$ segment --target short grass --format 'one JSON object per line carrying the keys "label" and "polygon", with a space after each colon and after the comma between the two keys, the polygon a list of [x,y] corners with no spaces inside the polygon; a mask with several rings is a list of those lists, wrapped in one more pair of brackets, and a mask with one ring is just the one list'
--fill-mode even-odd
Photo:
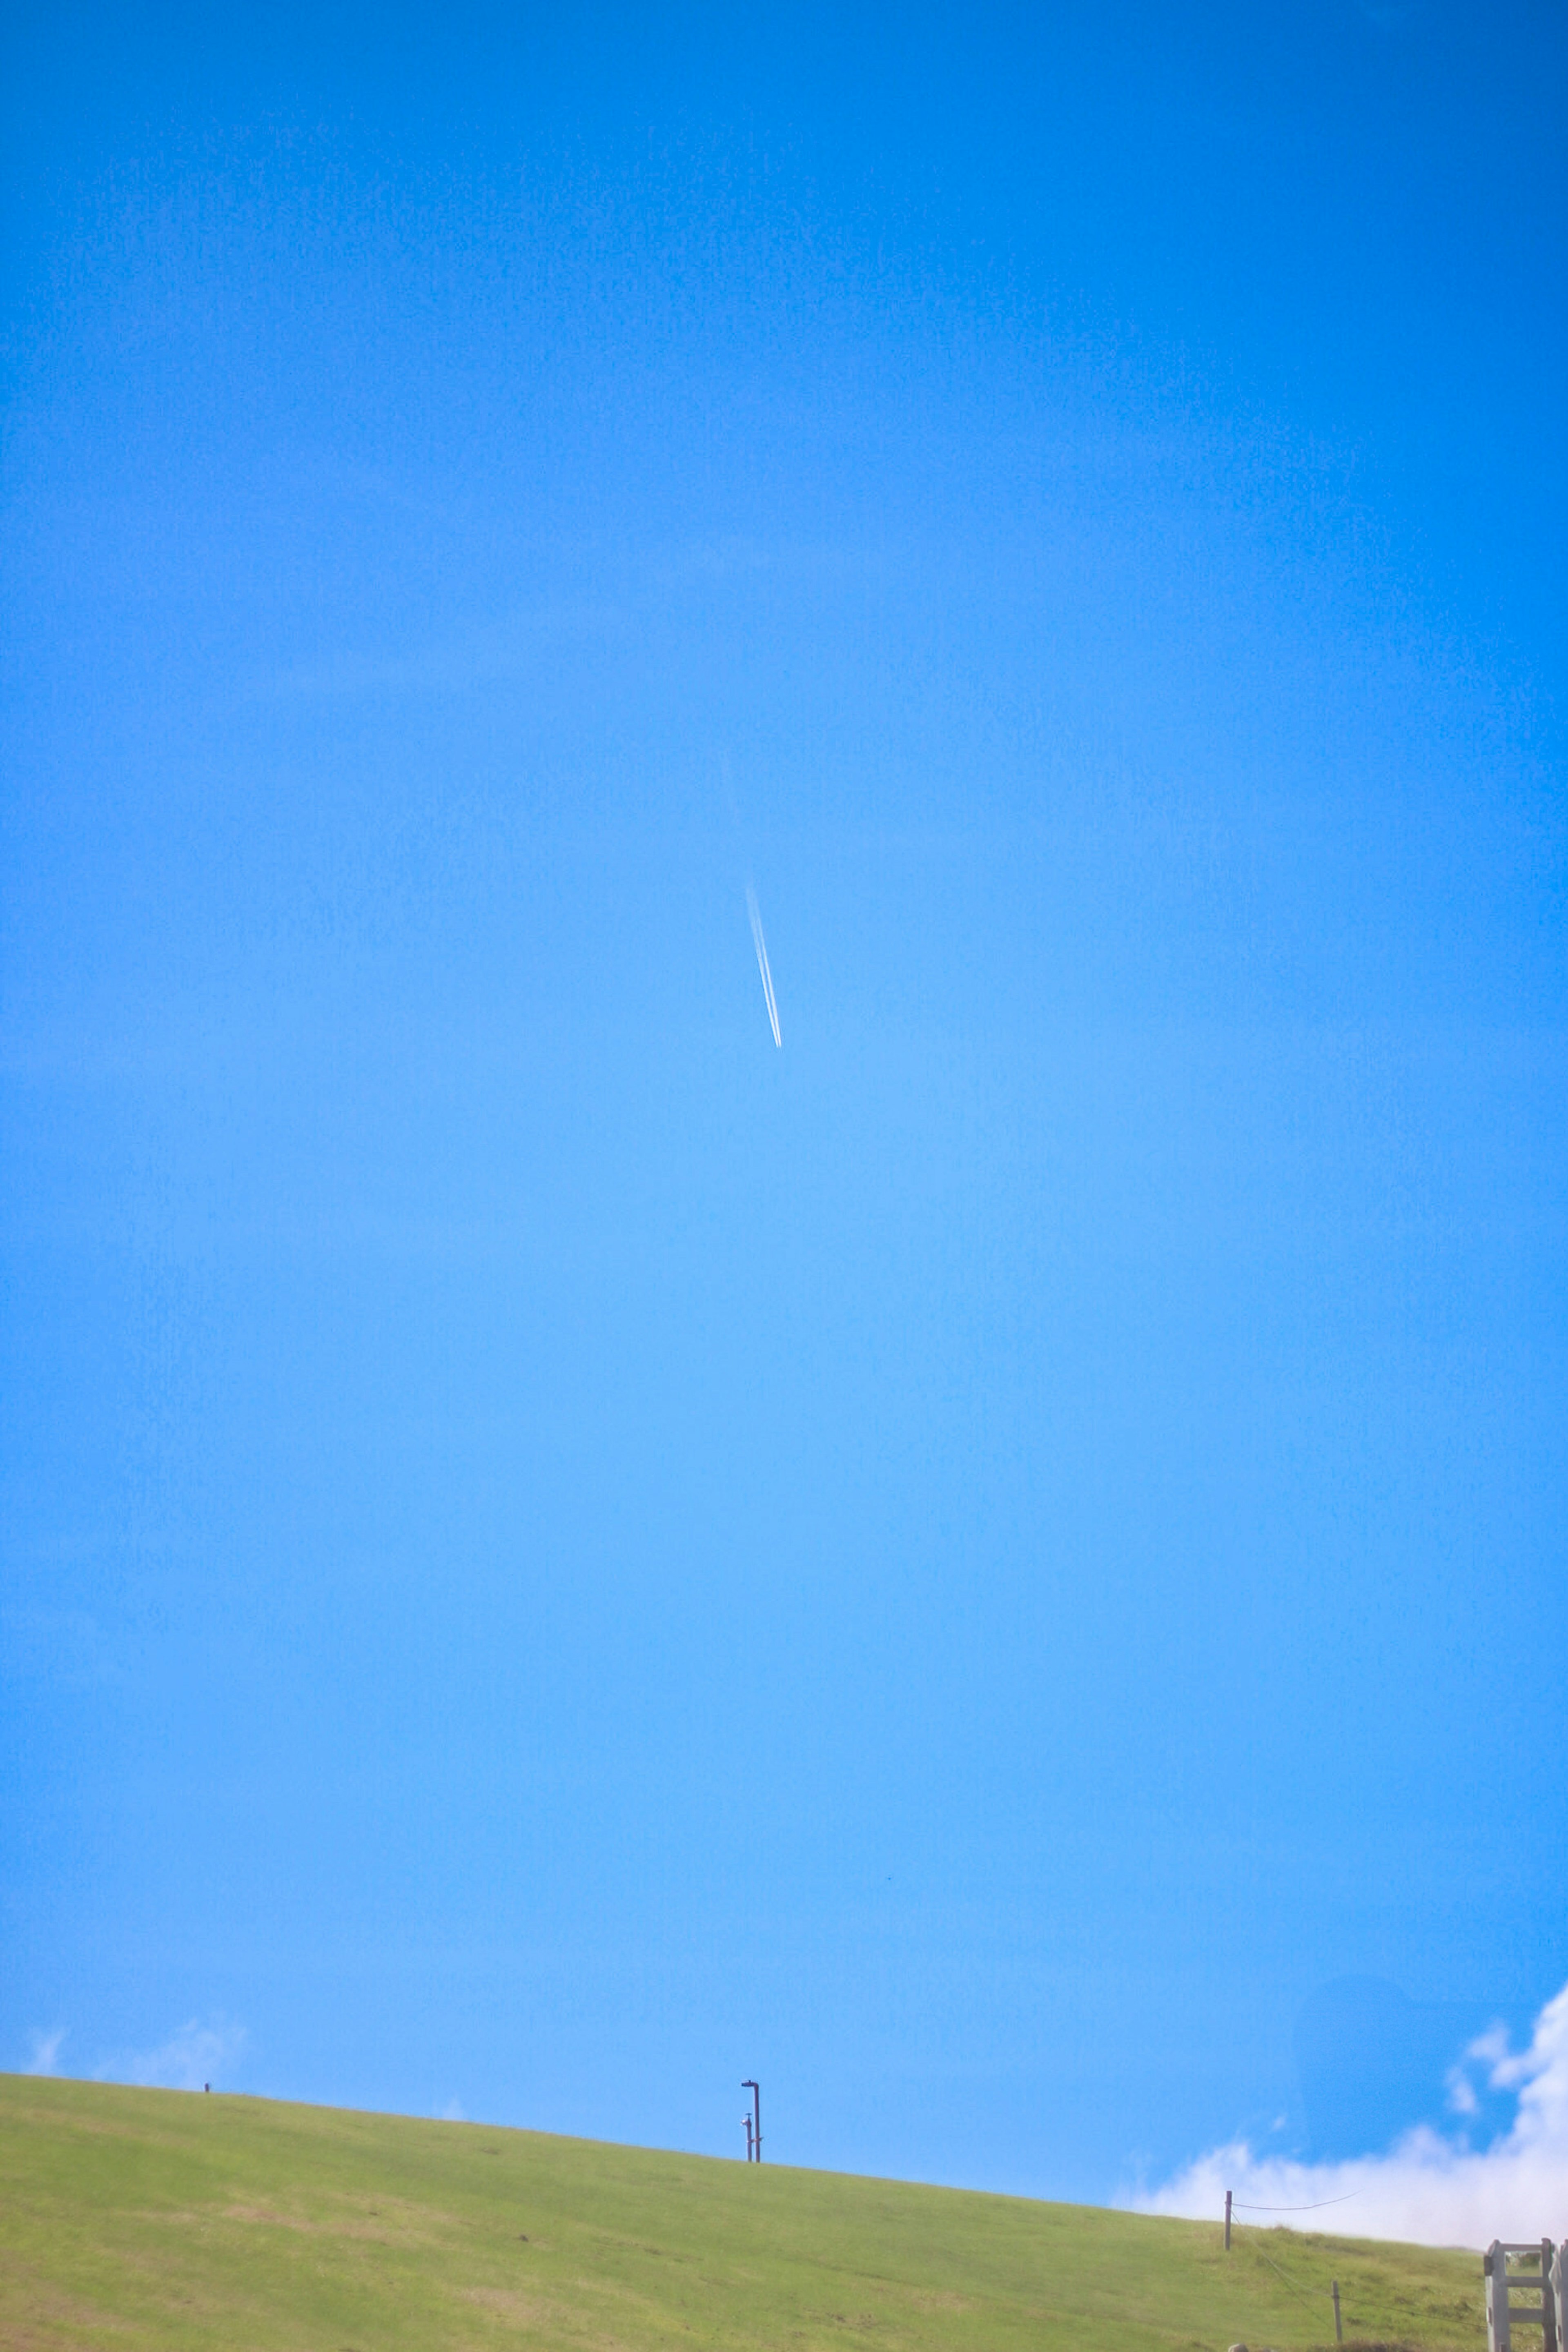
{"label": "short grass", "polygon": [[1217,2226],[571,2140],[519,2131],[327,2110],[249,2099],[0,2076],[0,2342],[7,2347],[267,2352],[465,2352],[528,2345],[570,2352],[1170,2352],[1244,2342],[1297,2352],[1333,2342],[1329,2280],[1340,2278],[1348,2342],[1473,2352],[1485,2342],[1479,2257],[1334,2238],[1248,2231],[1226,2257]]}

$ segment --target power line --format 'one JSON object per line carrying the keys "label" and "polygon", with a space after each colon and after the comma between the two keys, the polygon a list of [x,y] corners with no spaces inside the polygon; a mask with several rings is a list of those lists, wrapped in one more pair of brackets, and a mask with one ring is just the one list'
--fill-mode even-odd
{"label": "power line", "polygon": [[[1294,2296],[1315,2316],[1318,2305],[1258,2245],[1252,2249]],[[1239,2206],[1237,2210],[1268,2213],[1317,2210],[1353,2200],[1360,2192],[1347,2192],[1339,2198],[1300,2206]],[[1336,2342],[1342,2341],[1338,2282],[1334,2281],[1331,2287],[1334,2314]],[[1226,2246],[1228,2253],[1231,2241],[1231,2216],[1236,2200],[1227,2189],[1226,2200]]]}
{"label": "power line", "polygon": [[1315,2314],[1317,2307],[1316,2303],[1308,2297],[1260,2248],[1253,2249],[1305,2306]]}
{"label": "power line", "polygon": [[1310,2211],[1326,2209],[1345,2201],[1351,2201],[1363,2192],[1353,2191],[1334,2199],[1304,2205],[1286,2205],[1282,2206],[1245,2204],[1240,2200],[1235,2200],[1235,2210],[1268,2212]]}

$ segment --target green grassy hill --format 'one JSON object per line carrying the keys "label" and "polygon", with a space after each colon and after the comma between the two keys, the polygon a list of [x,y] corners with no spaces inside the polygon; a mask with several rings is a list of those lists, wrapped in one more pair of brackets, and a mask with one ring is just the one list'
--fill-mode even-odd
{"label": "green grassy hill", "polygon": [[1329,2279],[1341,2280],[1348,2341],[1474,2349],[1485,2343],[1479,2258],[1333,2238],[1248,2231],[1227,2258],[1219,2228],[993,2196],[600,2145],[503,2129],[339,2112],[256,2100],[0,2076],[0,2344],[31,2347],[287,2347],[287,2352],[382,2352],[533,2345],[601,2352],[768,2348],[773,2352],[1139,2352],[1246,2343],[1289,2351],[1333,2342]]}

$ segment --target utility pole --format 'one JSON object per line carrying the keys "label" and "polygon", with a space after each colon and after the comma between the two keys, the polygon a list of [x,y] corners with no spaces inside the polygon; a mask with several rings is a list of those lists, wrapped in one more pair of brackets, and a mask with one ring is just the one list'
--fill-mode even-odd
{"label": "utility pole", "polygon": [[763,2138],[760,2121],[760,2084],[755,2081],[749,2078],[741,2086],[751,2090],[753,2095],[753,2123],[752,2136],[752,2146],[754,2151],[754,2161],[761,2163]]}
{"label": "utility pole", "polygon": [[1227,2189],[1226,2192],[1225,2210],[1225,2249],[1228,2252],[1231,2246],[1232,2215],[1233,2192]]}

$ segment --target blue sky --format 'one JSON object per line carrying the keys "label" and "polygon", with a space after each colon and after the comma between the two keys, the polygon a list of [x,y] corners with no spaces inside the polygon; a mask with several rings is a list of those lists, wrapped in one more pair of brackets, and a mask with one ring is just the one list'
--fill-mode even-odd
{"label": "blue sky", "polygon": [[[1085,2198],[1161,2179],[1232,2139],[1303,2163],[1366,2156],[1415,2123],[1505,2130],[1509,2081],[1464,2118],[1445,2085],[1468,2043],[1500,2021],[1519,2042],[1568,1976],[1561,1676],[1565,1365],[1563,25],[1538,8],[379,12],[20,10],[9,32],[5,522],[3,2063],[158,2076],[739,2154],[742,2076],[761,2076],[772,2157]],[[766,925],[784,1042],[774,1049],[747,923],[748,882]]]}

